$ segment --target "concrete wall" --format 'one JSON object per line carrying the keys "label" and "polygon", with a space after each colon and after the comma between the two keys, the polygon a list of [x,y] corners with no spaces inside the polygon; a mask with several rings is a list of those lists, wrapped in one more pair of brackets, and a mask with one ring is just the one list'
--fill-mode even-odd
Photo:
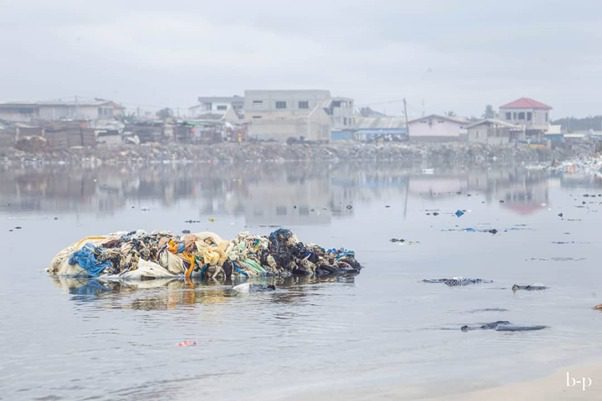
{"label": "concrete wall", "polygon": [[480,143],[492,145],[502,145],[511,143],[510,137],[510,133],[508,128],[497,128],[490,125],[482,124],[475,127],[469,128],[467,129],[467,133],[468,141],[474,143]]}
{"label": "concrete wall", "polygon": [[71,105],[51,106],[47,106],[41,105],[39,108],[39,118],[43,120],[51,120],[72,119],[95,120],[99,118],[99,107],[86,105],[80,106]]}
{"label": "concrete wall", "polygon": [[[293,112],[307,113],[324,101],[330,99],[330,92],[326,90],[247,90],[245,93],[245,104],[244,109],[246,118],[253,118],[253,115],[257,115],[263,113],[288,111]],[[276,108],[276,102],[285,102],[285,108]],[[300,102],[307,102],[307,108],[300,107]]]}
{"label": "concrete wall", "polygon": [[3,108],[5,107],[0,106],[0,120],[3,120],[13,122],[29,122],[33,120],[38,118],[38,113],[37,109],[27,108],[9,107]]}
{"label": "concrete wall", "polygon": [[285,142],[290,138],[299,139],[303,137],[305,140],[318,141],[329,141],[330,131],[331,125],[329,116],[323,112],[319,112],[311,115],[303,116],[293,116],[289,115],[283,116],[270,116],[265,118],[253,119],[248,130],[248,136],[250,139],[267,140],[275,140],[281,142]]}
{"label": "concrete wall", "polygon": [[[499,119],[518,125],[524,125],[528,129],[548,130],[549,126],[549,110],[529,109],[523,109],[501,108],[499,114]],[[531,121],[527,120],[527,113],[531,113],[532,117]],[[524,118],[519,118],[523,115],[524,113]]]}

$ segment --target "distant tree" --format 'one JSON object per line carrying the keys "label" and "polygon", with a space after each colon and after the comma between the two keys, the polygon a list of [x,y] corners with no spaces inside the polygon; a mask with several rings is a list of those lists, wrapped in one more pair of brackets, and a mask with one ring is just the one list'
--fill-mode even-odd
{"label": "distant tree", "polygon": [[156,115],[159,119],[164,120],[173,117],[174,114],[172,109],[166,107],[156,112]]}
{"label": "distant tree", "polygon": [[486,107],[482,117],[486,119],[490,119],[495,118],[495,116],[496,114],[492,105],[486,105]]}
{"label": "distant tree", "polygon": [[446,114],[446,116],[451,117],[456,117],[456,113],[453,111],[448,111]]}
{"label": "distant tree", "polygon": [[556,125],[561,125],[563,130],[569,132],[582,131],[593,130],[597,131],[602,130],[602,115],[598,115],[596,116],[590,116],[582,118],[571,117],[567,117],[555,120],[556,121],[551,122]]}

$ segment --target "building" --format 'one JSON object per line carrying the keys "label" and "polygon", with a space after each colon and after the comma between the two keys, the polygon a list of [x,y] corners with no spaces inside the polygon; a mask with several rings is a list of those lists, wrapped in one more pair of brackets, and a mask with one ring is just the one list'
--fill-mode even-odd
{"label": "building", "polygon": [[243,115],[244,103],[244,98],[237,95],[229,97],[198,97],[198,104],[189,108],[189,114],[193,117],[200,116],[206,114],[216,114],[225,115],[229,110],[239,115]]}
{"label": "building", "polygon": [[476,143],[480,143],[492,145],[502,145],[516,142],[520,140],[524,139],[524,131],[522,127],[497,119],[485,119],[471,124],[467,126],[467,137],[469,142]]}
{"label": "building", "polygon": [[356,122],[355,119],[354,102],[352,98],[339,97],[335,97],[331,99],[326,112],[331,116],[332,128],[334,130],[347,130],[352,127],[354,127]]}
{"label": "building", "polygon": [[290,140],[328,141],[332,124],[330,110],[334,109],[329,91],[325,90],[245,90],[244,103],[245,120],[249,123],[248,134],[249,139],[262,140],[272,140],[284,142]]}
{"label": "building", "polygon": [[354,127],[341,130],[332,130],[331,137],[332,140],[353,140],[366,142],[379,141],[405,141],[408,139],[405,118],[394,116],[378,116],[376,117],[358,117],[354,119],[356,123]]}
{"label": "building", "polygon": [[48,121],[71,120],[83,120],[87,121],[100,120],[108,120],[123,116],[125,108],[113,101],[101,99],[83,100],[76,98],[70,101],[65,101],[61,100],[29,103],[25,102],[15,103],[0,103],[0,119],[13,122],[30,122],[39,120]]}
{"label": "building", "polygon": [[460,118],[433,114],[431,115],[408,121],[409,135],[409,139],[413,141],[459,141],[466,140],[466,128],[469,122]]}
{"label": "building", "polygon": [[524,127],[527,139],[538,138],[542,138],[544,134],[548,131],[550,123],[549,113],[552,107],[533,99],[523,97],[499,107],[499,118],[504,121]]}

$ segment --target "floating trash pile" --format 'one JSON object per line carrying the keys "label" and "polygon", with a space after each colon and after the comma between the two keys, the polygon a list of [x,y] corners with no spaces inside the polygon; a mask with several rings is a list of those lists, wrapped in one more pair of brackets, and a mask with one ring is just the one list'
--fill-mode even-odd
{"label": "floating trash pile", "polygon": [[47,270],[50,274],[69,276],[86,276],[110,279],[140,280],[183,276],[218,279],[228,279],[238,277],[312,275],[321,276],[359,273],[361,266],[351,249],[326,249],[318,245],[302,243],[289,229],[278,229],[267,236],[253,235],[247,232],[241,232],[232,240],[226,240],[211,231],[179,236],[168,232],[148,233],[142,230],[98,236],[89,236],[62,250],[55,256]]}

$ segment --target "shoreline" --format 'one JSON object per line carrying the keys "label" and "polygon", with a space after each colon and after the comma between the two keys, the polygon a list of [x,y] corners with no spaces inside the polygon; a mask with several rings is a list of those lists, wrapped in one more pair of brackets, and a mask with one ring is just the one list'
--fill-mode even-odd
{"label": "shoreline", "polygon": [[250,163],[283,162],[327,162],[360,161],[394,162],[410,165],[427,162],[463,165],[504,164],[521,162],[530,163],[537,163],[566,160],[577,157],[587,157],[593,155],[593,149],[586,147],[581,148],[563,147],[551,148],[534,147],[524,144],[508,146],[494,146],[470,143],[410,143],[354,143],[310,144],[250,143],[223,143],[208,145],[163,144],[151,143],[139,145],[131,145],[84,147],[75,147],[58,150],[38,152],[28,152],[14,148],[6,148],[0,151],[0,165],[8,166],[34,164],[46,165],[63,164],[79,166],[173,164]]}
{"label": "shoreline", "polygon": [[555,370],[552,374],[542,377],[525,381],[516,382],[484,389],[475,390],[453,395],[431,398],[423,398],[423,401],[475,401],[479,400],[498,401],[512,400],[517,401],[564,401],[568,400],[583,401],[602,399],[602,361],[594,364],[571,365]]}
{"label": "shoreline", "polygon": [[[348,401],[362,401],[368,399],[378,401],[411,401],[415,400],[426,401],[528,401],[588,401],[602,398],[602,361],[589,362],[583,364],[571,365],[555,369],[552,373],[546,372],[544,376],[537,376],[523,381],[509,382],[505,384],[486,384],[482,387],[476,387],[472,389],[462,389],[457,385],[462,383],[433,383],[434,390],[428,389],[423,386],[410,384],[403,385],[365,386],[336,391],[336,398],[344,399]],[[330,390],[322,389],[316,389],[306,392],[302,391],[296,394],[279,395],[271,394],[274,398],[289,401],[325,401],[333,399],[333,395]],[[585,378],[585,385],[581,384]],[[445,386],[449,386],[446,393]]]}

